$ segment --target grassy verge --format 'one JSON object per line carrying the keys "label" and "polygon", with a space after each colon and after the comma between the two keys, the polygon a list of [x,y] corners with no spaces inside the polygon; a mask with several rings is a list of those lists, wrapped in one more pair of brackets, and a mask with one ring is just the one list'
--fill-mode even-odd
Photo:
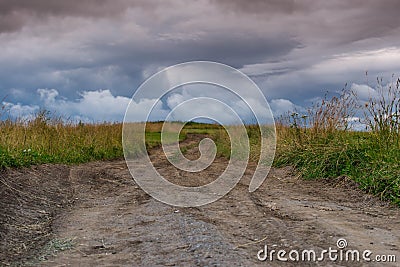
{"label": "grassy verge", "polygon": [[[335,177],[345,175],[356,181],[362,189],[378,196],[383,200],[388,200],[400,206],[400,137],[399,124],[400,100],[399,79],[397,83],[380,86],[379,81],[375,96],[361,102],[353,92],[343,91],[340,96],[329,99],[325,98],[319,105],[310,108],[306,114],[302,115],[295,113],[289,114],[281,119],[277,125],[277,133],[278,143],[275,161],[275,166],[292,165],[306,178]],[[359,123],[365,126],[366,131],[355,131],[350,128],[349,122],[354,121],[355,114],[359,116]]]}
{"label": "grassy verge", "polygon": [[[48,163],[56,163],[71,164],[82,163],[97,160],[106,160],[119,158],[123,158],[122,137],[122,123],[99,123],[95,124],[77,123],[67,123],[60,118],[54,118],[47,112],[41,112],[32,119],[28,120],[15,120],[7,119],[0,122],[0,168],[11,167],[20,167]],[[159,122],[146,124],[145,141],[147,148],[152,148],[161,144],[161,132],[163,123]],[[213,132],[220,126],[194,123],[187,123],[178,137],[180,141],[185,140],[187,133],[206,134]],[[169,133],[167,132],[167,142]]]}
{"label": "grassy verge", "polygon": [[[30,120],[13,120],[9,119],[0,121],[0,168],[11,167],[18,167],[49,163],[60,163],[69,164],[82,163],[97,160],[107,160],[123,157],[122,140],[122,123],[100,123],[96,124],[72,123],[66,123],[59,118],[51,117],[49,113],[45,112],[41,112],[34,118]],[[146,130],[146,145],[149,149],[160,144],[161,140],[161,133],[153,126],[149,126]],[[185,139],[185,134],[181,134],[180,140]]]}
{"label": "grassy verge", "polygon": [[0,168],[27,166],[34,164],[51,163],[80,163],[95,160],[116,158],[122,156],[121,135],[122,125],[117,123],[87,124],[78,123],[80,124],[65,123],[60,119],[49,117],[48,113],[42,112],[37,115],[34,119],[26,121],[8,119],[0,122]]}
{"label": "grassy verge", "polygon": [[[273,165],[277,167],[292,165],[305,179],[328,178],[335,178],[343,175],[349,177],[358,183],[363,190],[378,196],[383,200],[387,200],[400,206],[400,91],[399,87],[400,79],[394,84],[383,86],[378,85],[376,94],[365,102],[360,101],[354,92],[343,91],[341,95],[330,98],[325,97],[323,101],[310,108],[302,115],[295,112],[281,117],[276,124],[277,146]],[[260,150],[260,132],[258,126],[250,125],[247,129],[250,145],[250,161],[257,161]],[[216,140],[219,156],[230,157],[230,142],[226,133],[220,131],[213,134]],[[355,120],[356,115],[359,116],[357,124],[366,127],[364,131],[355,131],[349,125]]]}
{"label": "grassy verge", "polygon": [[[325,136],[324,135],[308,139],[311,134],[307,131],[300,133],[293,129],[281,127],[278,131],[278,136],[280,139],[274,164],[278,166],[292,165],[301,173],[303,177],[308,179],[326,177],[336,177],[344,175],[349,177],[356,181],[362,189],[370,193],[377,195],[383,200],[389,200],[400,206],[400,148],[392,144],[384,147],[373,133],[365,132],[337,131]],[[300,143],[297,141],[300,135],[304,140]]]}

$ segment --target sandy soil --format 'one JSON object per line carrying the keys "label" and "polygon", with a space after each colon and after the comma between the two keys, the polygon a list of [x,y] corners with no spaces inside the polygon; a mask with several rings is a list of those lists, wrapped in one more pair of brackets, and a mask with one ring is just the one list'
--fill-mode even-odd
{"label": "sandy soil", "polygon": [[[124,161],[98,162],[68,167],[68,184],[71,197],[67,204],[52,212],[51,226],[52,238],[74,238],[74,247],[38,264],[42,266],[280,266],[295,266],[296,262],[281,262],[276,259],[276,253],[273,261],[259,261],[256,254],[267,245],[269,250],[295,250],[314,249],[317,253],[330,247],[337,250],[336,241],[340,238],[345,238],[349,244],[345,249],[371,250],[373,259],[376,254],[393,255],[400,261],[400,209],[380,201],[358,190],[356,185],[344,177],[307,181],[295,176],[290,168],[272,169],[264,184],[254,193],[248,193],[248,186],[254,167],[250,165],[241,181],[230,193],[218,201],[198,208],[176,208],[156,201],[139,188],[131,177]],[[171,181],[189,186],[204,184],[216,178],[227,165],[227,161],[220,157],[208,168],[199,174],[181,172],[166,161],[160,148],[151,151],[151,159],[160,172]],[[322,262],[301,262],[301,266],[383,266],[375,262],[344,262],[326,260]],[[195,138],[190,138],[182,144],[189,147],[186,156],[193,159],[199,156]],[[3,252],[3,263],[9,263],[5,257],[13,257]],[[384,266],[396,266],[396,263],[385,263]],[[57,167],[64,172],[66,167]]]}

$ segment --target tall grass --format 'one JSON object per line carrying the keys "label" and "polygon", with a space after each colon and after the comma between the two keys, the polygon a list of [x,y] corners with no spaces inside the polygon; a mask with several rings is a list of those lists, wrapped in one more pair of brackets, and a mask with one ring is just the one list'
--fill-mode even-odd
{"label": "tall grass", "polygon": [[[62,117],[57,117],[47,111],[41,111],[33,116],[29,119],[11,118],[3,108],[3,114],[0,113],[0,117],[7,117],[0,121],[0,168],[28,166],[36,164],[51,163],[64,163],[69,164],[86,162],[96,160],[103,160],[119,158],[123,158],[122,137],[122,123],[78,123],[65,121]],[[145,126],[145,144],[147,149],[160,145],[161,141],[161,133],[163,122],[148,122]],[[220,127],[216,125],[206,124],[188,123],[183,129],[179,136],[179,141],[185,140],[187,133],[194,133],[207,134]],[[131,152],[136,153],[140,146],[133,140],[127,143]],[[171,134],[167,131],[166,135]]]}
{"label": "tall grass", "polygon": [[[337,177],[345,175],[353,179],[366,191],[379,196],[382,200],[389,200],[400,206],[400,147],[399,143],[400,99],[400,78],[386,86],[382,86],[382,80],[378,80],[376,93],[369,98],[366,103],[362,103],[354,91],[343,89],[339,95],[331,97],[325,96],[322,100],[306,110],[302,115],[297,112],[287,113],[276,121],[277,144],[274,163],[278,167],[292,164],[305,179]],[[250,145],[250,161],[258,161],[260,150],[260,125],[249,125],[246,127]],[[214,134],[220,156],[230,157],[230,143],[227,133],[218,130]],[[365,126],[366,131],[356,131],[352,127],[356,118],[361,115],[357,123]]]}
{"label": "tall grass", "polygon": [[[293,165],[306,178],[333,177],[344,175],[351,177],[366,191],[380,196],[381,199],[388,200],[400,205],[400,149],[399,142],[400,80],[382,86],[382,80],[378,80],[377,93],[370,97],[366,103],[361,103],[356,94],[345,89],[340,96],[325,99],[309,109],[306,114],[301,115],[295,112],[282,117],[277,124],[278,141],[277,154],[275,165],[279,166],[286,165]],[[359,121],[366,127],[366,131],[353,131],[348,123],[353,120],[355,114],[363,114]]]}
{"label": "tall grass", "polygon": [[0,122],[0,168],[26,166],[34,164],[49,163],[79,163],[94,160],[118,158],[122,156],[121,134],[123,126],[119,123],[106,123],[90,124],[66,122],[57,117],[51,116],[49,112],[41,111],[31,119],[6,119]]}
{"label": "tall grass", "polygon": [[377,86],[376,95],[370,96],[369,101],[365,103],[364,114],[364,122],[367,126],[374,134],[378,138],[378,142],[387,146],[384,148],[389,148],[393,142],[399,148],[400,121],[400,92],[399,88],[400,82],[400,78],[394,83],[393,81],[386,86],[382,86],[382,79],[377,79]]}

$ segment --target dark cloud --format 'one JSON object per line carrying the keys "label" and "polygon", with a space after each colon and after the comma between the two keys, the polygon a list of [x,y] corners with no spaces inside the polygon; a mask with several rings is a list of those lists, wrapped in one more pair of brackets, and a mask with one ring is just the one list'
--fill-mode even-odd
{"label": "dark cloud", "polygon": [[0,0],[0,32],[10,32],[18,30],[33,20],[43,20],[50,16],[58,16],[62,17],[66,16],[77,17],[85,17],[100,18],[118,16],[129,8],[136,8],[151,9],[151,7],[157,4],[157,1],[135,0],[87,0],[71,1],[37,0],[15,0],[11,1],[5,0]]}
{"label": "dark cloud", "polygon": [[[400,2],[396,0],[384,0],[380,1],[366,0],[343,1],[339,0],[328,1],[310,0],[299,1],[291,0],[255,0],[251,1],[239,0],[217,0],[212,1],[226,9],[235,12],[240,15],[256,14],[258,19],[269,21],[281,17],[277,19],[283,21],[287,19],[300,23],[309,24],[311,27],[301,30],[300,34],[314,35],[319,40],[325,38],[335,43],[347,43],[377,37],[383,37],[390,33],[392,30],[400,27],[400,16],[397,15],[400,8]],[[300,25],[294,24],[291,29],[296,29]],[[291,30],[285,28],[284,31]]]}
{"label": "dark cloud", "polygon": [[[85,90],[108,89],[116,95],[131,96],[134,90],[150,73],[145,74],[144,71],[149,68],[156,72],[158,66],[168,66],[186,61],[201,60],[219,61],[239,68],[246,64],[254,64],[270,59],[276,59],[299,46],[298,42],[287,35],[280,33],[264,35],[250,30],[246,31],[237,27],[240,23],[232,24],[235,20],[213,25],[205,19],[198,22],[193,26],[186,26],[185,22],[190,21],[193,13],[201,18],[202,14],[196,14],[196,7],[188,7],[189,14],[182,12],[184,19],[172,21],[168,13],[158,17],[157,22],[143,25],[144,21],[138,20],[143,14],[134,10],[128,17],[122,16],[105,18],[100,21],[91,19],[80,21],[76,24],[75,19],[63,20],[54,19],[48,23],[38,23],[39,30],[35,30],[35,24],[30,25],[23,33],[16,33],[1,40],[8,48],[0,59],[0,89],[5,92],[15,88],[24,90],[28,93],[33,92],[38,88],[56,88],[64,96],[71,98],[75,97],[77,91]],[[56,13],[60,15],[75,14],[83,14],[85,9],[80,10],[61,8]],[[171,7],[164,12],[174,12],[174,7]],[[169,20],[170,24],[158,23]],[[46,14],[50,14],[51,6]],[[18,94],[18,100],[23,99]]]}
{"label": "dark cloud", "polygon": [[278,15],[286,14],[290,14],[301,11],[303,12],[312,9],[312,2],[307,0],[302,1],[288,0],[254,0],[250,1],[242,0],[213,0],[213,3],[221,5],[225,8],[232,10],[239,13],[250,13],[275,14],[280,14]]}
{"label": "dark cloud", "polygon": [[3,0],[0,3],[0,14],[4,15],[7,14],[11,14],[21,12],[26,12],[32,14],[44,15],[79,16],[92,16],[97,17],[114,15],[123,11],[130,6],[145,6],[154,1],[134,0],[135,1],[119,0],[93,0],[67,1],[39,0],[15,0],[11,1]]}
{"label": "dark cloud", "polygon": [[9,101],[41,104],[35,97],[37,88],[55,88],[63,98],[72,99],[79,97],[79,92],[107,89],[115,96],[131,96],[133,92],[144,79],[163,67],[191,60],[205,60],[218,61],[238,68],[253,77],[270,99],[281,99],[275,102],[280,108],[288,103],[285,98],[298,106],[326,90],[334,91],[342,88],[344,83],[357,82],[362,85],[365,71],[370,70],[371,75],[389,75],[400,71],[400,17],[397,13],[400,8],[400,2],[388,0],[377,1],[367,0],[341,1],[291,0],[251,1],[229,0],[168,1],[156,0],[108,0],[55,1],[51,0],[23,0],[6,1],[0,0],[0,84],[0,96],[9,95]]}

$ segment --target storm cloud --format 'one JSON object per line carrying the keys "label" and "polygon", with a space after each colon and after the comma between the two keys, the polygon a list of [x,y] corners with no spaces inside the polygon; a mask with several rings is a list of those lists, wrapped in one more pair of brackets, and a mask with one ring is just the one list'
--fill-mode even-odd
{"label": "storm cloud", "polygon": [[[0,1],[0,98],[6,97],[7,105],[17,110],[31,111],[46,104],[37,92],[41,88],[54,88],[57,92],[57,99],[66,103],[81,103],[101,92],[122,103],[133,94],[138,86],[148,77],[164,67],[187,61],[200,60],[218,61],[235,67],[247,74],[257,83],[278,114],[286,108],[302,107],[326,91],[338,91],[347,83],[374,87],[373,82],[377,75],[390,79],[392,74],[398,75],[400,71],[400,28],[400,1],[317,1],[313,0],[297,1],[292,0],[248,1],[233,0],[165,1],[96,0],[66,1],[38,0],[26,1]],[[65,106],[61,112],[94,119],[122,119],[123,115],[119,108],[112,116],[95,117],[97,113],[78,109],[73,104]],[[48,107],[57,109],[57,105]]]}

